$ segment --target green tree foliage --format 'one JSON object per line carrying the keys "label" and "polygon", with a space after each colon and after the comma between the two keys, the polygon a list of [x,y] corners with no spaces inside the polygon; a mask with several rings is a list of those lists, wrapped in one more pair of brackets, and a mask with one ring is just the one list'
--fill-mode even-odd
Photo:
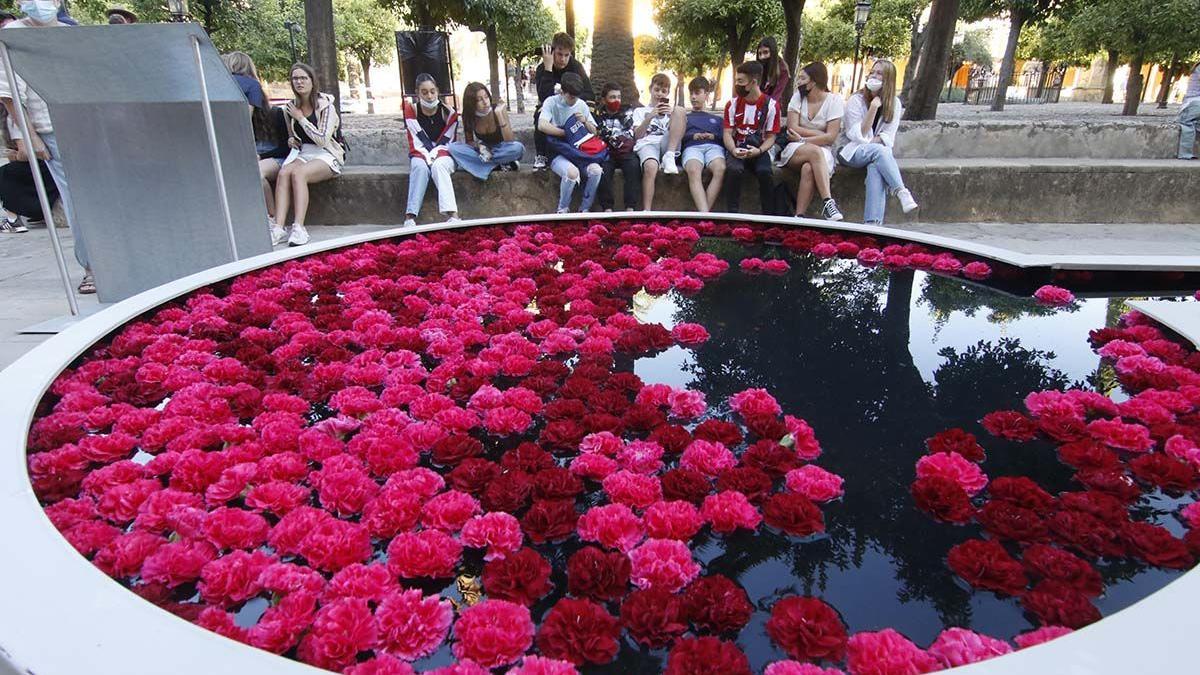
{"label": "green tree foliage", "polygon": [[757,44],[757,40],[766,35],[781,36],[785,30],[782,5],[774,0],[654,0],[656,22],[664,40],[677,40],[680,45],[703,44],[717,36],[734,65],[742,64],[746,53]]}
{"label": "green tree foliage", "polygon": [[[919,15],[927,3],[926,0],[877,0],[873,3],[871,13],[862,36],[862,53],[868,57],[878,57],[899,58],[908,54],[910,38],[911,18],[915,14]],[[855,0],[839,0],[830,6],[827,17],[841,22],[848,26],[852,36],[854,30]]]}
{"label": "green tree foliage", "polygon": [[336,42],[340,50],[346,52],[360,62],[366,71],[371,64],[389,64],[395,51],[395,32],[398,20],[395,14],[390,10],[382,7],[374,0],[334,0]]}
{"label": "green tree foliage", "polygon": [[800,66],[815,61],[832,62],[852,59],[854,54],[854,28],[852,23],[822,13],[814,17],[806,15],[803,22],[803,30],[804,38],[801,44],[800,55]]}
{"label": "green tree foliage", "polygon": [[960,17],[967,20],[1005,16],[1009,21],[1009,34],[1001,64],[995,100],[992,105],[992,110],[1003,110],[1009,83],[1013,76],[1020,36],[1024,27],[1037,25],[1069,7],[1073,0],[963,0]]}
{"label": "green tree foliage", "polygon": [[[541,3],[537,3],[532,12],[520,14],[514,22],[498,25],[498,50],[502,57],[514,61],[537,53],[541,45],[547,43],[558,29],[558,23],[553,13]],[[579,39],[586,30],[576,29],[578,45]]]}

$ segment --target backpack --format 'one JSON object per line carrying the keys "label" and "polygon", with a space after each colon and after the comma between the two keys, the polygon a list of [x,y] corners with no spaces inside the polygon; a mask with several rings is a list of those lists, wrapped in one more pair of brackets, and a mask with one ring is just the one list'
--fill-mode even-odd
{"label": "backpack", "polygon": [[609,156],[608,147],[602,139],[588,131],[586,125],[576,117],[570,117],[560,128],[567,134],[561,138],[551,136],[547,139],[551,148],[555,154],[565,157],[574,164],[600,163],[608,160]]}

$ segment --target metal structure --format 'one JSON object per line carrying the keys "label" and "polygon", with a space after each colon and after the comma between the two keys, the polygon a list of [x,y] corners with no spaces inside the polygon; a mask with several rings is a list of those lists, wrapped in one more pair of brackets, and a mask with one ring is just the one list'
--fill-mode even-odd
{"label": "metal structure", "polygon": [[[1062,85],[1066,70],[1066,66],[1058,66],[1049,69],[1039,68],[1022,73],[1014,78],[1007,89],[1005,104],[1036,104],[1059,103]],[[995,100],[1000,76],[992,74],[969,77],[963,96],[963,103],[970,105],[989,105]],[[948,95],[953,98],[953,90]]]}
{"label": "metal structure", "polygon": [[[177,278],[270,249],[256,156],[246,101],[202,29],[192,22],[17,30],[0,32],[0,57],[12,81],[19,77],[47,103],[70,189],[72,227],[86,234],[86,248],[101,303],[116,301]],[[73,315],[78,311],[56,228],[49,227],[55,257]],[[37,170],[33,173],[45,222],[52,223],[45,187]],[[20,113],[16,121],[29,133],[29,121]]]}
{"label": "metal structure", "polygon": [[851,91],[858,90],[860,73],[859,71],[861,43],[862,35],[869,20],[870,16],[872,3],[871,0],[859,0],[855,5],[855,53],[852,71]]}

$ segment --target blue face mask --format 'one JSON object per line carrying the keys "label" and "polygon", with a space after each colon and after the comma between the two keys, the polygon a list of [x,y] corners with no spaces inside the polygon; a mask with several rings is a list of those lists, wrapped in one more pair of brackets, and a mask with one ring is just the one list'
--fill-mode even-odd
{"label": "blue face mask", "polygon": [[51,23],[56,19],[58,12],[58,5],[52,0],[25,0],[19,4],[21,11],[38,23]]}

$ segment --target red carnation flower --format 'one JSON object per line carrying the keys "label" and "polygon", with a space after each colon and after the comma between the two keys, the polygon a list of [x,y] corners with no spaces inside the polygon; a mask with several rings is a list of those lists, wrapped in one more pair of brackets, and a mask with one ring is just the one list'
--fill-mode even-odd
{"label": "red carnation flower", "polygon": [[1035,482],[1024,476],[1015,477],[1009,476],[995,478],[989,485],[988,492],[993,500],[1003,500],[1024,508],[1044,512],[1054,505],[1055,499]]}
{"label": "red carnation flower", "polygon": [[939,520],[960,524],[968,522],[974,517],[975,510],[968,495],[959,483],[947,477],[941,476],[929,476],[931,477],[917,479],[911,486],[910,490],[917,507]]}
{"label": "red carnation flower", "polygon": [[545,616],[537,634],[536,641],[538,649],[544,656],[571,662],[578,666],[589,664],[604,664],[614,660],[619,648],[617,640],[620,633],[620,623],[600,605],[588,600],[569,598],[563,598],[557,602]]}
{"label": "red carnation flower", "polygon": [[763,505],[763,516],[767,524],[793,536],[807,536],[825,531],[823,515],[819,507],[806,497],[794,493],[786,492],[773,495]]}
{"label": "red carnation flower", "polygon": [[1120,468],[1098,469],[1081,470],[1074,475],[1076,479],[1091,490],[1112,496],[1124,503],[1132,502],[1141,496],[1143,492],[1137,483]]}
{"label": "red carnation flower", "polygon": [[482,579],[483,587],[489,597],[513,602],[529,606],[549,593],[551,586],[549,579],[551,572],[550,564],[535,551],[529,548],[523,548],[503,558],[490,561],[485,564]]}
{"label": "red carnation flower", "polygon": [[693,438],[715,442],[730,447],[735,447],[741,444],[743,440],[743,434],[737,425],[723,420],[713,419],[708,419],[698,425],[692,432]]}
{"label": "red carnation flower", "polygon": [[1091,440],[1081,440],[1061,445],[1058,449],[1058,456],[1062,462],[1077,469],[1114,469],[1120,466],[1120,459],[1114,452],[1098,442]]}
{"label": "red carnation flower", "polygon": [[567,469],[559,467],[552,467],[543,469],[534,474],[534,493],[537,498],[550,500],[565,499],[572,499],[582,492],[584,488],[582,481]]}
{"label": "red carnation flower", "polygon": [[574,533],[578,518],[573,499],[536,499],[521,521],[521,528],[533,543],[539,544],[564,539]]}
{"label": "red carnation flower", "polygon": [[722,641],[714,637],[700,637],[680,639],[669,653],[667,665],[665,675],[750,675],[751,671],[747,657],[734,643]]}
{"label": "red carnation flower", "polygon": [[631,566],[628,556],[618,552],[606,552],[594,546],[585,546],[571,556],[567,565],[568,589],[571,594],[603,601],[620,599],[628,592]]}
{"label": "red carnation flower", "polygon": [[974,462],[982,462],[985,458],[984,448],[977,442],[976,437],[960,428],[952,428],[941,432],[926,440],[926,447],[930,453],[950,452],[958,454]]}
{"label": "red carnation flower", "polygon": [[1038,432],[1038,426],[1034,421],[1017,411],[997,411],[987,415],[982,419],[982,424],[987,431],[995,436],[1009,440],[1022,442],[1036,439]]}
{"label": "red carnation flower", "polygon": [[847,632],[839,614],[830,606],[817,598],[792,596],[776,601],[766,625],[768,635],[794,659],[801,661],[840,661],[845,653],[847,641]]}
{"label": "red carnation flower", "polygon": [[948,556],[948,563],[951,570],[966,581],[972,586],[1010,595],[1020,595],[1025,589],[1027,581],[1020,563],[1013,559],[999,543],[989,540],[972,539],[959,544],[950,549]]}
{"label": "red carnation flower", "polygon": [[1089,563],[1062,549],[1043,544],[1034,544],[1025,549],[1022,555],[1022,561],[1026,569],[1034,575],[1046,579],[1059,581],[1068,585],[1091,597],[1099,596],[1103,590],[1103,583],[1099,574]]}
{"label": "red carnation flower", "polygon": [[1197,477],[1195,469],[1188,462],[1160,453],[1153,453],[1135,457],[1130,463],[1131,470],[1138,479],[1167,491],[1184,492],[1193,489],[1197,483]]}
{"label": "red carnation flower", "polygon": [[683,604],[687,619],[701,631],[716,633],[740,631],[748,622],[753,610],[745,591],[733,581],[721,574],[698,578],[684,589]]}
{"label": "red carnation flower", "polygon": [[682,603],[679,596],[662,589],[635,590],[627,596],[620,608],[621,622],[637,642],[652,648],[660,648],[666,646],[685,632],[688,627],[684,621]]}
{"label": "red carnation flower", "polygon": [[530,475],[522,471],[513,471],[503,473],[493,479],[483,493],[482,502],[485,509],[489,511],[499,511],[511,513],[519,510],[528,504],[533,488],[533,480]]}
{"label": "red carnation flower", "polygon": [[743,453],[741,460],[744,465],[759,469],[774,477],[781,476],[802,465],[795,452],[772,440],[763,439],[754,443]]}
{"label": "red carnation flower", "polygon": [[712,490],[712,484],[704,474],[694,469],[681,468],[668,471],[664,473],[661,480],[664,500],[682,500],[699,505]]}
{"label": "red carnation flower", "polygon": [[502,471],[501,467],[495,463],[481,458],[471,458],[461,461],[448,475],[449,482],[454,488],[479,497]]}
{"label": "red carnation flower", "polygon": [[1174,569],[1186,569],[1192,565],[1193,558],[1184,541],[1174,537],[1163,527],[1143,522],[1131,522],[1123,527],[1122,532],[1131,552],[1153,565]]}
{"label": "red carnation flower", "polygon": [[717,487],[719,491],[735,491],[744,494],[751,502],[756,503],[760,502],[772,488],[772,481],[770,476],[762,470],[746,466],[736,466],[722,471],[718,474]]}
{"label": "red carnation flower", "polygon": [[1100,611],[1093,605],[1085,594],[1063,582],[1052,580],[1046,580],[1039,583],[1021,598],[1021,605],[1031,613],[1044,625],[1059,625],[1077,629],[1101,619]]}
{"label": "red carnation flower", "polygon": [[1036,510],[1019,506],[1011,502],[999,500],[988,501],[979,511],[977,517],[988,533],[1000,538],[1025,543],[1041,541],[1046,538],[1048,531],[1047,524]]}
{"label": "red carnation flower", "polygon": [[1073,511],[1058,511],[1049,518],[1049,526],[1056,542],[1071,548],[1087,557],[1119,557],[1126,554],[1126,546],[1118,529],[1085,512]]}

